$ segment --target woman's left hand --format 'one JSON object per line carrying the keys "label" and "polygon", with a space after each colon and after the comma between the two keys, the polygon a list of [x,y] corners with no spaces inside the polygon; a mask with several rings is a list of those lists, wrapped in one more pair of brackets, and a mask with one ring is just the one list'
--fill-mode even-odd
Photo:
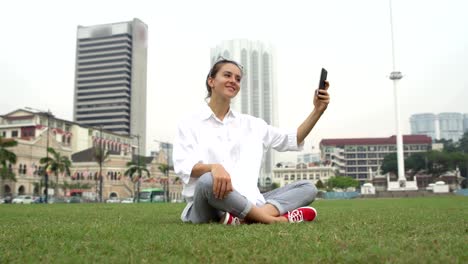
{"label": "woman's left hand", "polygon": [[313,102],[316,110],[322,113],[326,110],[330,101],[330,97],[328,93],[329,83],[328,81],[325,81],[325,89],[317,89],[315,93]]}

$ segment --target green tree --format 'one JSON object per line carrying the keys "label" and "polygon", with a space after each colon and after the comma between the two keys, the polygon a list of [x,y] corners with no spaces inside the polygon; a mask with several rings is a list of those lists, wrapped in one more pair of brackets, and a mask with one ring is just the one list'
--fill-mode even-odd
{"label": "green tree", "polygon": [[465,132],[462,137],[458,142],[458,150],[463,153],[468,154],[468,132]]}
{"label": "green tree", "polygon": [[420,171],[423,170],[427,169],[427,157],[426,153],[414,153],[405,159],[405,170],[411,172],[411,176],[413,176]]}
{"label": "green tree", "polygon": [[443,139],[433,141],[436,143],[442,143],[443,145],[443,150],[446,152],[454,152],[458,150],[457,145],[457,144],[450,139],[451,140]]}
{"label": "green tree", "polygon": [[4,181],[7,180],[11,180],[16,181],[14,171],[10,170],[8,165],[15,164],[16,164],[17,158],[15,154],[7,149],[8,148],[14,147],[18,144],[16,140],[10,139],[4,139],[1,135],[0,138],[0,162],[1,166],[0,177],[0,197],[4,197]]}
{"label": "green tree", "polygon": [[434,176],[432,177],[437,177],[441,175],[449,170],[454,169],[452,161],[449,153],[445,151],[430,151],[427,153],[428,163],[428,172]]}
{"label": "green tree", "polygon": [[316,187],[319,189],[324,189],[325,187],[325,186],[321,180],[318,180],[316,183]]}
{"label": "green tree", "polygon": [[56,150],[50,147],[49,146],[48,151],[51,155],[52,156],[41,158],[40,161],[41,164],[45,164],[45,168],[49,175],[49,172],[54,173],[55,177],[54,196],[57,197],[58,193],[59,182],[58,184],[59,173],[62,173],[62,175],[70,176],[70,172],[71,162],[68,157],[64,156],[62,156],[60,152],[54,151]]}
{"label": "green tree", "polygon": [[99,189],[99,201],[101,202],[103,201],[102,197],[103,193],[103,184],[102,167],[104,163],[108,158],[109,157],[109,153],[106,149],[105,151],[100,144],[98,147],[94,149],[94,153],[93,157],[96,162],[98,163],[99,167],[98,179],[96,179],[96,189]]}
{"label": "green tree", "polygon": [[358,180],[348,176],[334,176],[336,177],[331,177],[327,182],[327,184],[330,189],[337,188],[345,189],[349,187],[357,187],[360,185]]}
{"label": "green tree", "polygon": [[137,202],[139,202],[139,198],[140,180],[143,175],[143,172],[145,172],[148,178],[149,176],[150,178],[150,173],[146,166],[144,157],[140,156],[137,156],[137,162],[133,161],[127,162],[127,165],[126,163],[128,169],[125,171],[124,175],[129,176],[132,181],[132,182],[136,183],[137,187],[136,196],[137,194]]}
{"label": "green tree", "polygon": [[382,162],[381,168],[382,172],[382,174],[390,173],[397,174],[398,170],[397,154],[396,153],[392,153],[385,156]]}

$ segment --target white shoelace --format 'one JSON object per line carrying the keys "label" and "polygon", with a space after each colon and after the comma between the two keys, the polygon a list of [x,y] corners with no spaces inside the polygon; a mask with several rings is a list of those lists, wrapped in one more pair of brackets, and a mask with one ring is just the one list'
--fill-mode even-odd
{"label": "white shoelace", "polygon": [[[237,217],[235,217],[226,212],[225,219],[223,223],[223,224],[228,225],[240,225],[240,219]],[[232,222],[230,223],[228,223],[230,218],[232,217]]]}
{"label": "white shoelace", "polygon": [[233,223],[232,221],[231,225],[240,225],[240,219],[237,217],[233,217]]}
{"label": "white shoelace", "polygon": [[289,222],[293,223],[294,222],[303,222],[304,220],[303,214],[302,210],[300,210],[296,209],[288,213],[288,218]]}

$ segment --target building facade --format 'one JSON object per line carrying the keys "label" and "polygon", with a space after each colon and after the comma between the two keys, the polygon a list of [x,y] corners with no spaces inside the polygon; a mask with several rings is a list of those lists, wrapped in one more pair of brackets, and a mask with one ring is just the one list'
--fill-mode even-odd
{"label": "building facade", "polygon": [[437,125],[437,117],[435,114],[431,113],[422,113],[420,114],[415,114],[410,117],[411,133],[411,134],[416,135],[426,135],[432,138],[432,139],[436,139],[439,138]]}
{"label": "building facade", "polygon": [[119,23],[90,26],[78,26],[77,33],[74,102],[74,121],[83,125],[97,127],[123,135],[136,135],[140,138],[134,142],[144,154],[145,153],[146,139],[146,110],[147,54],[147,25],[138,19],[132,21]]}
{"label": "building facade", "polygon": [[[323,162],[337,168],[341,175],[350,176],[362,182],[372,179],[372,176],[380,175],[380,167],[385,156],[392,153],[396,153],[396,137],[392,136],[387,138],[360,138],[338,139],[325,139],[321,140],[320,145],[321,153]],[[425,152],[431,149],[431,144],[432,140],[429,136],[423,135],[403,135],[404,155],[406,157],[414,153],[421,152]]]}
{"label": "building facade", "polygon": [[286,166],[274,169],[273,171],[274,173],[273,182],[279,184],[280,187],[293,182],[301,180],[307,180],[313,182],[315,185],[319,180],[323,183],[326,183],[330,177],[335,176],[335,168],[329,165],[327,166],[310,166],[305,163],[299,163],[294,166]]}
{"label": "building facade", "polygon": [[[127,162],[131,161],[133,153],[137,146],[131,145],[133,141],[131,137],[105,130],[80,125],[76,123],[58,118],[49,113],[39,113],[19,109],[0,116],[0,134],[3,138],[17,140],[17,146],[7,149],[17,156],[17,164],[8,164],[8,169],[15,174],[16,181],[6,180],[2,182],[3,193],[15,196],[23,194],[34,195],[40,195],[45,193],[44,178],[44,165],[38,161],[47,156],[47,147],[52,148],[62,156],[68,157],[72,164],[70,169],[71,175],[49,175],[49,194],[60,197],[69,195],[70,189],[66,190],[65,186],[86,186],[86,192],[96,194],[99,166],[94,157],[95,147],[101,147],[110,154],[102,165],[103,185],[103,195],[104,199],[111,197],[130,197],[134,195],[134,182],[124,174],[127,168]],[[170,170],[169,175],[163,175],[159,169],[159,164],[156,157],[148,162],[147,167],[151,172],[151,177],[142,178],[142,187],[161,187],[160,180],[165,179],[169,183],[170,197],[176,200],[180,200],[181,182],[176,180],[174,172]]]}
{"label": "building facade", "polygon": [[427,113],[415,114],[410,117],[411,131],[411,135],[426,135],[432,138],[432,140],[440,139],[451,140],[454,142],[456,142],[462,137],[465,132],[468,132],[468,114],[457,113],[453,112],[446,112],[444,113],[435,114],[431,113]]}
{"label": "building facade", "polygon": [[[269,124],[274,126],[278,126],[278,117],[276,108],[277,93],[275,83],[275,68],[273,51],[272,47],[258,41],[251,41],[243,39],[224,41],[211,50],[210,62],[212,66],[220,56],[224,58],[234,60],[243,66],[244,75],[241,81],[241,88],[239,93],[232,103],[232,108],[242,113],[247,114],[263,119]],[[273,151],[269,150],[264,154],[264,163],[262,169],[261,181],[267,178],[271,178],[275,160]]]}
{"label": "building facade", "polygon": [[456,142],[463,136],[464,130],[464,115],[460,113],[439,113],[438,117],[440,132],[440,138],[450,140]]}

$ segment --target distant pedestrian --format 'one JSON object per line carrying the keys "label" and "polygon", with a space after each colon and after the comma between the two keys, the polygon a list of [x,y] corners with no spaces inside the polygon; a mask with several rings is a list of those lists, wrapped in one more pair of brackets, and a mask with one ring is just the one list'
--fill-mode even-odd
{"label": "distant pedestrian", "polygon": [[314,108],[302,124],[296,129],[285,130],[270,126],[264,120],[234,111],[230,105],[232,99],[238,94],[243,73],[242,66],[234,61],[222,58],[213,65],[206,79],[209,102],[196,112],[183,119],[179,124],[174,146],[174,169],[183,182],[182,194],[188,202],[181,216],[182,222],[205,223],[216,221],[226,224],[237,224],[242,222],[257,223],[296,222],[313,221],[317,214],[315,209],[307,206],[314,200],[317,193],[316,187],[310,181],[298,181],[266,193],[262,195],[257,187],[263,156],[268,149],[272,148],[278,151],[296,151],[302,149],[305,139],[328,106],[330,98],[328,92],[329,85],[327,81],[324,89],[317,89],[313,97]]}

